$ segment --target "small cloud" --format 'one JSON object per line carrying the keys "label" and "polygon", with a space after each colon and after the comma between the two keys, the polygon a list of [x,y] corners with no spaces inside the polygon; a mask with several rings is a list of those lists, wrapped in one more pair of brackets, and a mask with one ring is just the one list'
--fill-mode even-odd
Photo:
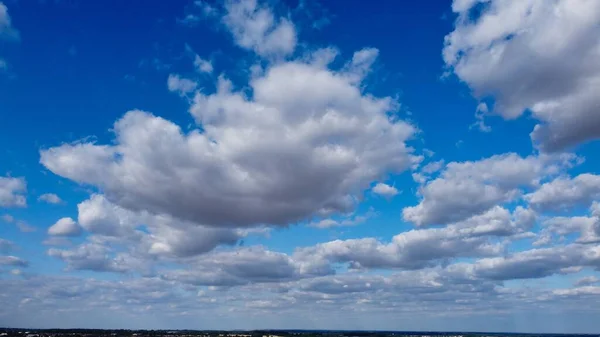
{"label": "small cloud", "polygon": [[177,22],[182,25],[189,27],[193,27],[197,25],[201,20],[201,18],[197,16],[192,14],[188,14],[185,18],[181,19],[177,19]]}
{"label": "small cloud", "polygon": [[464,141],[462,140],[458,140],[455,144],[456,147],[459,148],[464,144]]}
{"label": "small cloud", "polygon": [[57,195],[53,193],[44,193],[46,194],[42,194],[38,199],[38,201],[41,201],[46,202],[52,204],[58,204],[63,203],[62,199]]}
{"label": "small cloud", "polygon": [[485,124],[485,118],[488,114],[489,116],[489,111],[488,107],[484,102],[480,102],[477,107],[476,110],[475,116],[476,120],[476,122],[471,125],[469,129],[476,127],[482,132],[491,132],[491,127]]}
{"label": "small cloud", "polygon": [[8,214],[5,214],[0,217],[5,223],[11,223],[15,221],[14,217]]}
{"label": "small cloud", "polygon": [[48,234],[54,236],[77,236],[81,234],[81,228],[71,217],[65,217],[60,219],[52,226],[48,230]]}
{"label": "small cloud", "polygon": [[203,59],[198,55],[195,55],[194,64],[195,67],[198,72],[207,73],[212,73],[213,71],[213,67],[211,62],[207,60]]}
{"label": "small cloud", "polygon": [[321,228],[321,229],[326,228],[337,227],[341,225],[340,223],[332,219],[325,219],[318,222],[309,224],[310,227]]}
{"label": "small cloud", "polygon": [[197,89],[197,83],[189,79],[183,78],[178,75],[170,74],[167,83],[169,91],[178,92],[181,96],[192,92]]}
{"label": "small cloud", "polygon": [[386,197],[392,197],[398,194],[400,192],[394,187],[383,183],[379,183],[373,187],[372,191],[376,194]]}
{"label": "small cloud", "polygon": [[26,222],[21,220],[16,221],[16,225],[20,231],[24,233],[28,233],[35,232],[37,229]]}

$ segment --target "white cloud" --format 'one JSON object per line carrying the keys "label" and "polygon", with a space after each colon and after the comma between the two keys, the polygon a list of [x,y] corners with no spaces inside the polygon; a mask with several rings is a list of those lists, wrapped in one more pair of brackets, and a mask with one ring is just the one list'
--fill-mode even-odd
{"label": "white cloud", "polygon": [[4,222],[9,223],[10,223],[14,222],[15,218],[12,216],[8,214],[5,214],[0,217]]}
{"label": "white cloud", "polygon": [[222,77],[218,78],[218,92],[208,95],[196,92],[190,111],[204,131],[194,130],[184,134],[180,127],[166,120],[141,111],[131,111],[114,124],[117,145],[69,144],[41,151],[41,163],[55,173],[81,183],[91,184],[101,188],[109,200],[122,207],[136,211],[147,210],[206,225],[244,226],[260,224],[285,225],[311,217],[340,212],[346,213],[354,207],[354,200],[373,182],[381,179],[388,174],[401,172],[416,160],[405,143],[415,132],[414,127],[400,120],[392,120],[387,114],[395,110],[397,103],[390,97],[379,98],[363,93],[362,83],[357,82],[357,74],[365,74],[366,70],[353,67],[337,71],[313,64],[295,61],[275,65],[251,81],[253,96],[248,98],[244,93],[232,91],[232,84]]}
{"label": "white cloud", "polygon": [[[600,37],[598,25],[600,18],[600,2],[584,0],[556,0],[486,1],[454,1],[453,9],[458,15],[455,30],[445,37],[444,60],[457,76],[471,87],[477,97],[492,97],[496,100],[494,112],[508,119],[515,119],[529,109],[540,122],[531,134],[532,140],[545,150],[554,151],[589,140],[600,138],[600,114],[598,110],[600,99],[596,93],[600,90],[600,63],[596,62],[600,54]],[[481,12],[473,18],[476,8]]]}
{"label": "white cloud", "polygon": [[24,194],[27,188],[25,178],[3,177],[0,176],[0,207],[26,207],[26,198]]}
{"label": "white cloud", "polygon": [[60,219],[53,225],[48,229],[48,234],[55,236],[77,236],[81,234],[81,228],[71,217],[65,217]]}
{"label": "white cloud", "polygon": [[549,156],[542,155],[538,156],[521,157],[513,153],[507,153],[476,161],[458,162],[449,163],[439,177],[422,186],[419,191],[422,197],[421,202],[416,206],[403,208],[403,216],[406,221],[410,221],[420,226],[448,223],[465,219],[473,215],[482,213],[496,205],[516,199],[521,193],[521,187],[537,186],[542,178],[556,174],[563,168],[570,167],[575,157],[571,155]]}
{"label": "white cloud", "polygon": [[540,234],[540,240],[537,244],[547,244],[552,243],[553,235],[558,235],[560,239],[564,239],[565,236],[572,233],[579,233],[579,237],[574,241],[580,243],[600,243],[600,212],[598,212],[599,204],[598,202],[594,202],[590,208],[590,216],[552,217],[546,219],[542,222],[543,228]]}
{"label": "white cloud", "polygon": [[234,38],[235,43],[241,47],[252,50],[257,54],[264,57],[277,56],[285,56],[293,53],[297,42],[296,31],[292,22],[284,18],[276,18],[270,8],[258,4],[256,0],[246,0],[238,1],[228,0],[225,4],[226,15],[223,18],[223,22],[231,32]]}
{"label": "white cloud", "polygon": [[587,207],[594,200],[600,198],[600,176],[587,173],[583,173],[573,178],[565,177],[560,177],[550,182],[544,183],[540,188],[533,192],[528,194],[524,197],[532,207],[538,208],[544,210],[569,210],[576,206],[582,206]]}
{"label": "white cloud", "polygon": [[197,71],[203,73],[212,73],[213,71],[213,67],[211,62],[207,60],[203,59],[198,55],[195,55],[194,63],[194,67],[195,65]]}
{"label": "white cloud", "polygon": [[185,95],[194,92],[196,89],[198,84],[196,82],[189,79],[183,78],[178,75],[170,74],[167,82],[168,90],[173,92],[177,92],[181,95]]}
{"label": "white cloud", "polygon": [[46,202],[52,204],[59,204],[63,202],[59,196],[53,193],[44,193],[46,194],[42,194],[38,199],[38,200]]}
{"label": "white cloud", "polygon": [[393,237],[391,243],[384,243],[374,238],[368,238],[345,240],[338,240],[320,244],[310,247],[298,249],[294,256],[296,260],[303,261],[309,265],[316,265],[325,266],[329,263],[349,263],[354,268],[391,268],[418,269],[432,266],[459,257],[495,256],[503,252],[504,248],[503,244],[494,242],[491,237],[509,237],[526,232],[534,225],[535,215],[529,210],[518,208],[512,214],[503,208],[497,206],[483,214],[474,216],[464,221],[455,223],[443,228],[421,229],[401,233]]}
{"label": "white cloud", "polygon": [[400,192],[393,186],[391,186],[384,183],[377,183],[372,189],[373,192],[379,195],[386,197],[392,197],[398,194]]}

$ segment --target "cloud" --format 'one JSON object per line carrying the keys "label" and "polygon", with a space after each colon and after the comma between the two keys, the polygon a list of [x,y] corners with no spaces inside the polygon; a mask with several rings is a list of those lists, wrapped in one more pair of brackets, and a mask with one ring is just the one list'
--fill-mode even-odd
{"label": "cloud", "polygon": [[17,228],[22,232],[27,233],[35,232],[37,230],[36,227],[30,225],[26,222],[22,220],[17,220],[16,223]]}
{"label": "cloud", "polygon": [[5,223],[11,223],[15,221],[15,218],[12,216],[8,214],[5,214],[0,217]]}
{"label": "cloud", "polygon": [[78,246],[72,250],[66,250],[54,248],[50,248],[47,252],[49,256],[61,259],[67,263],[67,270],[87,270],[99,272],[106,272],[106,271],[122,273],[130,270],[127,261],[110,255],[111,251],[110,249],[103,245],[95,243],[86,243]]}
{"label": "cloud", "polygon": [[[185,257],[206,253],[220,245],[233,245],[244,236],[243,232],[234,229],[224,228],[211,228],[179,220],[167,215],[157,215],[146,212],[133,212],[111,203],[101,195],[93,195],[90,199],[78,204],[78,222],[85,230],[93,234],[130,240],[129,246],[142,251],[146,254]],[[145,230],[139,230],[143,226]]]}
{"label": "cloud", "polygon": [[395,187],[382,183],[377,183],[372,189],[373,192],[379,195],[390,198],[398,194],[399,192]]}
{"label": "cloud", "polygon": [[7,253],[13,249],[14,245],[14,243],[8,240],[1,238],[0,239],[0,253]]}
{"label": "cloud", "polygon": [[540,240],[537,244],[548,244],[552,242],[552,235],[557,235],[564,239],[564,236],[573,233],[579,233],[579,236],[575,242],[582,243],[600,243],[600,212],[598,212],[599,206],[599,202],[594,202],[590,209],[590,216],[555,217],[547,218],[542,222],[543,228],[539,235],[540,235]]}
{"label": "cloud", "polygon": [[497,206],[483,214],[474,216],[464,221],[455,223],[443,228],[421,229],[404,232],[394,236],[388,244],[373,238],[368,238],[332,241],[311,247],[301,248],[294,254],[294,258],[307,263],[324,266],[330,263],[348,263],[354,268],[386,268],[419,269],[436,265],[460,257],[494,256],[502,253],[504,249],[503,244],[493,242],[492,237],[508,237],[526,232],[533,226],[535,215],[528,210],[518,207],[512,214],[503,208]]}
{"label": "cloud", "polygon": [[59,204],[63,203],[62,199],[57,195],[53,193],[44,193],[46,194],[42,194],[38,199],[39,201],[43,201],[52,204]]}
{"label": "cloud", "polygon": [[324,272],[317,269],[306,268],[303,264],[298,264],[288,255],[267,250],[263,247],[258,246],[249,248],[240,248],[233,251],[223,252],[216,252],[200,256],[190,265],[194,266],[187,270],[181,270],[170,272],[165,272],[162,276],[168,279],[196,285],[231,286],[252,283],[275,282],[297,279]]}
{"label": "cloud", "polygon": [[353,226],[361,224],[374,217],[378,214],[371,208],[366,212],[361,214],[355,213],[351,215],[344,218],[338,220],[334,220],[329,218],[314,222],[309,223],[308,226],[318,228],[328,228],[348,226]]}
{"label": "cloud", "polygon": [[257,54],[264,57],[279,56],[285,56],[290,54],[294,51],[297,42],[296,31],[292,22],[284,18],[276,18],[270,8],[258,4],[256,0],[233,1],[229,0],[225,2],[225,14],[222,19],[223,23],[230,31],[234,38],[235,43],[239,46],[246,49],[252,50]]}
{"label": "cloud", "polygon": [[8,9],[4,3],[0,2],[0,39],[8,39],[10,40],[19,39],[19,33],[12,25],[12,21],[10,16],[8,12]]}
{"label": "cloud", "polygon": [[190,79],[182,78],[178,75],[170,74],[168,78],[167,84],[169,91],[181,93],[179,94],[183,95],[188,94],[194,92],[198,84]]}
{"label": "cloud", "polygon": [[473,215],[482,213],[496,205],[516,199],[521,193],[521,188],[537,186],[542,178],[554,175],[562,169],[572,166],[575,157],[571,155],[549,156],[542,155],[536,156],[521,157],[513,153],[509,153],[486,158],[478,161],[450,162],[437,178],[420,187],[419,193],[423,198],[417,206],[403,208],[403,218],[419,226],[424,226],[447,223],[463,220]]}
{"label": "cloud", "polygon": [[65,217],[60,219],[53,225],[48,229],[48,234],[54,236],[78,236],[82,233],[81,228],[71,217]]}
{"label": "cloud", "polygon": [[24,194],[26,192],[27,188],[26,182],[24,178],[2,177],[0,175],[0,207],[26,207],[26,198]]}
{"label": "cloud", "polygon": [[217,91],[211,95],[196,91],[190,111],[204,131],[195,130],[185,133],[172,122],[143,111],[131,111],[115,123],[115,145],[99,145],[92,143],[67,144],[41,151],[41,163],[54,173],[81,183],[97,186],[103,190],[107,199],[123,208],[169,215],[176,218],[210,226],[250,226],[262,224],[285,225],[312,217],[353,210],[356,198],[372,183],[391,173],[400,173],[416,160],[406,143],[413,135],[416,129],[409,124],[386,115],[396,109],[397,103],[390,97],[379,98],[363,93],[358,76],[367,73],[364,62],[339,70],[333,70],[321,65],[295,61],[273,65],[263,74],[251,80],[252,97],[232,90],[232,83],[223,77],[218,78]]}
{"label": "cloud", "polygon": [[586,276],[588,277],[584,277],[576,281],[575,285],[578,286],[583,286],[592,285],[598,283],[600,283],[600,279],[598,277],[594,276]]}
{"label": "cloud", "polygon": [[0,256],[0,266],[5,266],[24,267],[28,267],[29,263],[26,261],[18,257],[14,256]]}
{"label": "cloud", "polygon": [[198,55],[195,55],[194,62],[194,67],[195,65],[197,71],[201,73],[212,73],[213,71],[213,67],[211,62],[207,60],[203,59]]}
{"label": "cloud", "polygon": [[574,244],[563,246],[558,246],[547,248],[533,249],[514,253],[507,256],[487,258],[481,259],[472,264],[457,264],[451,267],[455,271],[476,277],[494,280],[532,279],[545,277],[560,273],[564,270],[572,267],[587,266],[598,268],[600,265],[600,256],[598,253],[598,247]]}
{"label": "cloud", "polygon": [[578,206],[582,206],[586,207],[594,200],[600,198],[600,176],[587,173],[583,173],[573,178],[565,177],[559,177],[552,181],[545,183],[537,190],[524,196],[525,200],[527,200],[531,206],[545,211],[552,210],[568,210]]}
{"label": "cloud", "polygon": [[492,97],[496,100],[493,112],[507,119],[515,119],[528,110],[540,122],[531,133],[532,140],[545,151],[555,151],[600,137],[600,115],[598,111],[600,99],[596,93],[600,90],[600,66],[597,61],[600,48],[600,37],[597,23],[600,19],[600,3],[593,1],[579,0],[575,1],[565,0],[551,1],[535,0],[513,2],[501,1],[454,1],[453,11],[458,14],[454,31],[446,36],[443,57],[448,67],[463,81],[468,84],[477,98]]}

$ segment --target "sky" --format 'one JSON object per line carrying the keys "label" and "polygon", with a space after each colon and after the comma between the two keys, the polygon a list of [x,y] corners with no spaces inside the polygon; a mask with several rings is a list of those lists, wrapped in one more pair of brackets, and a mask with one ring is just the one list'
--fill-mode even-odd
{"label": "sky", "polygon": [[521,0],[387,1],[381,2],[296,0],[154,1],[0,0],[0,326],[38,328],[225,329],[308,329],[431,330],[580,333],[600,332],[600,178],[600,1],[591,0]]}

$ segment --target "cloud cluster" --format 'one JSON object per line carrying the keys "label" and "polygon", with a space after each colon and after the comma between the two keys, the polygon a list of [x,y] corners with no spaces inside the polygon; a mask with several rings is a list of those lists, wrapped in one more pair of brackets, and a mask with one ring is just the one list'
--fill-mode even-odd
{"label": "cloud cluster", "polygon": [[497,155],[477,161],[455,162],[448,163],[439,176],[426,182],[419,190],[422,199],[418,205],[404,208],[403,213],[404,219],[413,223],[418,226],[439,225],[462,220],[490,209],[496,205],[515,200],[522,194],[522,190],[527,187],[534,187],[540,184],[541,180],[559,173],[577,163],[577,158],[572,155],[543,155],[523,157],[513,153]]}
{"label": "cloud cluster", "polygon": [[26,200],[25,193],[27,189],[25,178],[5,177],[0,176],[0,207],[26,207]]}
{"label": "cloud cluster", "polygon": [[532,140],[544,150],[555,151],[600,137],[600,114],[598,109],[600,99],[596,93],[600,90],[600,65],[597,61],[600,54],[600,5],[597,1],[579,0],[529,0],[521,1],[483,0],[463,1],[455,0],[452,7],[454,12],[458,14],[454,31],[446,36],[443,56],[447,65],[460,79],[468,84],[478,98],[492,97],[495,101],[493,112],[507,119],[515,119],[529,110],[539,122],[531,134]]}

